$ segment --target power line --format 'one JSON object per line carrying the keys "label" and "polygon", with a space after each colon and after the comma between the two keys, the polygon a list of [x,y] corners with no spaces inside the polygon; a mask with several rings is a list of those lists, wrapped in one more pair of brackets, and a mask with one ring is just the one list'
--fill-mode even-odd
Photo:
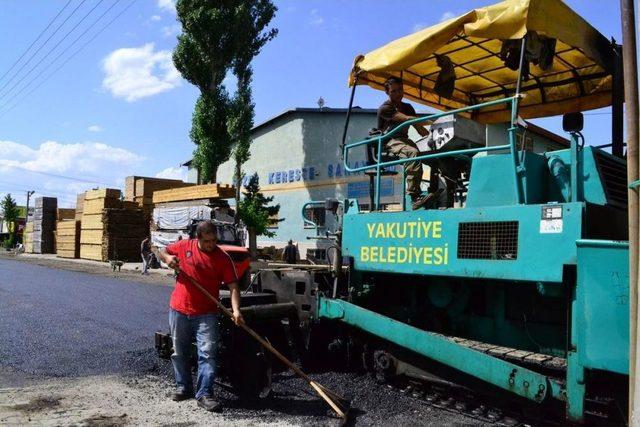
{"label": "power line", "polygon": [[38,89],[51,78],[77,55],[103,32],[131,7],[135,4],[135,0],[133,0],[125,7],[86,42],[71,55],[57,68],[48,76],[35,87],[6,110],[0,114],[0,118],[4,117],[7,113],[11,111],[22,102]]}
{"label": "power line", "polygon": [[0,88],[0,92],[9,84],[13,81],[13,80],[27,65],[51,39],[62,27],[75,13],[82,5],[87,0],[82,0],[80,4],[72,11],[70,15],[65,18],[64,20],[45,41],[28,59],[12,77]]}
{"label": "power line", "polygon": [[112,186],[113,184],[103,182],[95,180],[89,180],[82,178],[64,175],[56,174],[48,172],[29,169],[22,166],[15,165],[11,164],[0,164],[0,167],[6,167],[18,169],[22,170],[36,174],[53,177],[56,178],[69,180],[78,182],[82,182],[92,184],[99,184],[108,186]]}
{"label": "power line", "polygon": [[57,55],[55,59],[48,64],[35,76],[26,83],[20,90],[12,95],[0,108],[0,109],[5,107],[18,97],[28,88],[36,81],[53,65],[65,54],[90,30],[112,9],[121,1],[117,0],[113,3],[96,19],[77,37],[76,37],[72,43],[67,46]]}
{"label": "power line", "polygon": [[[73,33],[80,24],[86,20],[86,18],[105,0],[101,0],[86,13],[62,38],[56,44],[53,48],[52,48],[17,82],[6,92],[2,95],[0,95],[0,99],[6,96],[18,85],[38,67],[59,45],[67,39],[71,33]],[[2,92],[0,89],[0,93]]]}
{"label": "power line", "polygon": [[72,0],[68,0],[67,2],[54,17],[55,18],[51,19],[47,25],[40,33],[36,38],[22,54],[11,66],[1,77],[0,75],[0,81],[14,68],[27,53],[35,44],[49,28],[61,14],[68,6]]}

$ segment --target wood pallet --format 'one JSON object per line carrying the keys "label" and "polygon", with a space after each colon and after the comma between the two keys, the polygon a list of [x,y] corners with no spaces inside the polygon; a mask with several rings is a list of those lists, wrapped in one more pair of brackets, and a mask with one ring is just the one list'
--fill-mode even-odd
{"label": "wood pallet", "polygon": [[202,199],[225,199],[235,197],[235,191],[234,187],[228,185],[214,184],[207,184],[203,185],[200,185],[182,188],[166,190],[156,191],[153,194],[153,204],[160,203],[184,201]]}

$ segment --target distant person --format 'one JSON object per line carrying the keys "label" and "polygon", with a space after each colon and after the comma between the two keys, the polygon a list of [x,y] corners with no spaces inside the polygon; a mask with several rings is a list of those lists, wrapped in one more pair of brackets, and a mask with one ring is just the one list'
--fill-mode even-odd
{"label": "distant person", "polygon": [[180,401],[195,397],[190,364],[192,343],[195,338],[198,355],[198,369],[195,396],[199,407],[212,412],[222,411],[222,405],[213,399],[212,390],[216,376],[216,364],[219,334],[218,307],[190,282],[189,276],[198,282],[215,297],[219,299],[219,288],[223,283],[230,289],[233,320],[236,325],[245,324],[240,309],[240,294],[235,266],[229,255],[217,245],[218,240],[216,227],[209,219],[198,223],[196,230],[196,239],[181,240],[155,252],[162,261],[179,273],[170,301],[169,321],[173,343],[173,353],[171,357],[177,388],[172,395],[173,401]]}
{"label": "distant person", "polygon": [[[417,118],[417,113],[411,105],[402,101],[404,95],[402,79],[392,76],[385,81],[384,86],[388,99],[379,108],[377,114],[378,123],[377,128],[384,133],[388,133],[396,127],[405,122]],[[411,199],[413,209],[421,208],[434,197],[430,195],[422,198],[421,185],[423,171],[422,164],[418,161],[403,163],[406,177],[406,190]],[[408,136],[408,127],[404,127],[393,134],[385,144],[386,151],[400,159],[415,158],[420,154],[417,146]],[[414,129],[423,137],[428,136],[430,132],[424,127],[427,122],[413,124]]]}
{"label": "distant person", "polygon": [[292,240],[289,240],[287,245],[284,250],[283,255],[283,259],[286,264],[296,264],[297,260],[297,247],[294,245]]}
{"label": "distant person", "polygon": [[147,275],[149,274],[148,270],[150,266],[152,254],[150,238],[148,237],[142,241],[141,246],[141,256],[143,265],[142,266],[142,270],[141,275]]}

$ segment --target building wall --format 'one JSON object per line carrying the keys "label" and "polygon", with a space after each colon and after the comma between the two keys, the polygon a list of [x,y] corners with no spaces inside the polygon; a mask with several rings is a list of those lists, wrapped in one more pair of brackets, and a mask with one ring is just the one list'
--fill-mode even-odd
{"label": "building wall", "polygon": [[[345,117],[343,113],[319,112],[294,112],[260,128],[255,132],[251,148],[251,157],[243,167],[248,177],[257,171],[262,191],[267,196],[274,196],[274,202],[281,205],[279,217],[282,221],[272,230],[277,233],[274,238],[258,237],[259,245],[283,246],[290,238],[299,243],[303,257],[305,248],[323,247],[322,242],[306,239],[315,235],[315,228],[304,227],[301,211],[304,204],[312,200],[323,200],[327,198],[357,198],[363,203],[369,204],[368,177],[360,173],[355,174],[345,173],[341,157],[340,146]],[[376,113],[360,113],[352,115],[348,131],[347,143],[362,140],[367,136],[369,129],[376,126]],[[401,183],[399,177],[384,179],[382,203],[400,203]],[[229,161],[220,166],[217,177],[221,183],[233,182],[233,162]],[[353,168],[364,164],[365,153],[363,148],[348,158]]]}

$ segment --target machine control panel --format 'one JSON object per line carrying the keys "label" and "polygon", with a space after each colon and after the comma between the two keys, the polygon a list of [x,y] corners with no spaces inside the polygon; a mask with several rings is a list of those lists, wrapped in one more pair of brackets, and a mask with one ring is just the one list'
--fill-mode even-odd
{"label": "machine control panel", "polygon": [[481,147],[485,145],[486,138],[485,131],[485,126],[471,120],[453,116],[445,116],[436,120],[429,128],[430,134],[416,142],[420,152],[449,151],[470,148]]}

